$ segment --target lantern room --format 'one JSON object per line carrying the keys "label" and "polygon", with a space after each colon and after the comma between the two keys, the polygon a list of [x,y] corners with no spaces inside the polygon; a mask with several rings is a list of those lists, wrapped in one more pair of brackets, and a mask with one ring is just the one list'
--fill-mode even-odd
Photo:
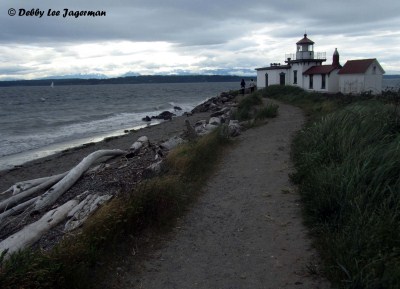
{"label": "lantern room", "polygon": [[314,43],[313,41],[307,38],[307,34],[304,34],[304,38],[299,41],[296,43],[297,47],[296,54],[296,58],[297,60],[306,59],[314,59],[314,51],[313,47]]}

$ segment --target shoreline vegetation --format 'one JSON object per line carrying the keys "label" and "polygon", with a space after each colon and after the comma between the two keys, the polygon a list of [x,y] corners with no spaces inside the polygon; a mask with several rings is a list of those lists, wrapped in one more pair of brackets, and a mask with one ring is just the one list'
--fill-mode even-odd
{"label": "shoreline vegetation", "polygon": [[[336,288],[379,288],[394,289],[400,287],[400,167],[399,163],[400,153],[400,117],[399,113],[400,91],[384,91],[381,96],[361,95],[326,95],[315,93],[307,93],[297,88],[272,86],[264,91],[265,95],[301,107],[307,113],[309,120],[304,129],[297,134],[292,147],[292,157],[297,171],[291,177],[292,181],[298,185],[303,204],[304,217],[314,239],[314,243],[325,263],[321,273],[328,277]],[[315,269],[310,264],[310,272],[315,273]]]}
{"label": "shoreline vegetation", "polygon": [[[97,264],[111,255],[122,242],[127,242],[126,237],[133,238],[140,238],[140,234],[146,230],[164,230],[170,228],[176,218],[184,213],[200,192],[207,179],[213,172],[220,158],[232,142],[228,136],[232,134],[227,125],[214,125],[215,129],[210,133],[179,146],[168,153],[159,173],[142,178],[142,173],[138,174],[137,169],[128,171],[121,181],[115,182],[115,177],[122,173],[121,166],[117,165],[117,173],[113,174],[110,170],[96,173],[102,178],[100,183],[92,180],[98,188],[105,185],[106,190],[112,189],[116,184],[122,193],[101,207],[84,225],[73,234],[67,234],[61,239],[51,234],[48,239],[56,239],[61,240],[53,247],[44,251],[39,245],[31,249],[25,249],[7,256],[7,252],[3,252],[0,258],[0,282],[3,288],[88,288],[93,280],[89,278]],[[272,117],[277,115],[277,105],[270,109],[271,116],[267,113],[257,114],[264,107],[260,94],[256,94],[242,98],[237,105],[242,110],[251,110],[247,118],[242,118],[247,124],[256,125],[263,122],[266,117]],[[208,108],[215,107],[215,103],[223,102],[232,95],[237,97],[237,92],[224,93],[216,100],[211,99],[197,107],[199,115]],[[259,99],[252,105],[244,105],[249,97]],[[226,111],[222,109],[209,111],[211,115]],[[254,112],[257,116],[257,120],[248,120],[255,117]],[[66,199],[60,199],[59,203],[64,203]],[[144,155],[139,154],[140,158],[146,159]]]}

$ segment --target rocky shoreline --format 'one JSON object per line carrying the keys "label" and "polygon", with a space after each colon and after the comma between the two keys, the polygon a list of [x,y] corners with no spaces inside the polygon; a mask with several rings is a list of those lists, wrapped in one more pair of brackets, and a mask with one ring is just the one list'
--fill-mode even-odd
{"label": "rocky shoreline", "polygon": [[[144,179],[157,174],[162,161],[169,151],[179,144],[210,132],[223,123],[227,128],[226,133],[232,136],[240,134],[240,126],[238,122],[230,119],[236,107],[235,95],[223,92],[218,96],[209,99],[192,110],[192,112],[180,117],[172,117],[161,124],[129,133],[123,136],[105,140],[102,142],[68,150],[50,157],[34,161],[17,168],[11,170],[0,172],[1,183],[0,191],[6,191],[0,200],[0,204],[5,204],[2,214],[12,207],[5,203],[12,195],[12,190],[5,190],[17,182],[53,175],[71,170],[84,157],[98,150],[120,149],[126,151],[122,155],[90,168],[52,205],[47,209],[52,209],[73,200],[80,206],[81,210],[61,221],[41,237],[35,246],[42,249],[52,248],[63,236],[67,227],[72,231],[75,227],[68,225],[79,220],[79,216],[86,210],[89,215],[95,210],[88,211],[88,207],[99,207],[100,203],[115,196],[130,192],[132,188]],[[5,217],[0,217],[0,249],[9,249],[5,244],[10,235],[14,234],[30,224],[37,222],[44,217],[47,210],[33,210],[31,204],[21,212]],[[41,198],[42,191],[30,196],[36,198]],[[77,222],[77,227],[82,223]]]}

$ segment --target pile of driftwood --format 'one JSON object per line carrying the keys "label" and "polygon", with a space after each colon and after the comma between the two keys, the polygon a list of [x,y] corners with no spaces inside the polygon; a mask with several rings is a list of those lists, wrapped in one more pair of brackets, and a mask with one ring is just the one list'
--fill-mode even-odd
{"label": "pile of driftwood", "polygon": [[[205,104],[212,107],[214,111],[209,121],[199,121],[193,127],[187,119],[185,131],[179,136],[175,136],[158,144],[151,143],[146,136],[142,136],[127,150],[100,150],[92,153],[83,159],[80,163],[70,170],[61,174],[17,183],[1,194],[11,195],[6,199],[0,202],[0,230],[7,228],[9,234],[5,236],[0,235],[0,255],[6,258],[12,253],[32,245],[53,228],[62,226],[63,233],[71,231],[81,226],[96,209],[122,191],[123,183],[132,178],[136,173],[138,181],[144,177],[159,174],[164,156],[171,150],[180,144],[197,138],[212,131],[221,125],[225,125],[225,132],[230,136],[237,136],[240,132],[240,126],[237,121],[230,120],[233,105],[226,105],[215,109],[215,105]],[[100,190],[99,185],[95,185],[97,192],[93,190],[74,191],[73,187],[82,177],[88,183],[92,182],[96,173],[99,177],[104,189]],[[223,94],[225,104],[228,97]],[[134,181],[126,185],[135,185]],[[81,184],[81,189],[86,186]],[[123,171],[126,171],[125,178]]]}

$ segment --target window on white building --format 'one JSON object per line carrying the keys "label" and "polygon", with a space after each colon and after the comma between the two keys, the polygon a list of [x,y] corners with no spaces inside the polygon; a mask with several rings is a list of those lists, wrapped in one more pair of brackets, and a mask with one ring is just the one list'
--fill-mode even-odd
{"label": "window on white building", "polygon": [[322,74],[321,77],[321,89],[325,89],[326,87],[326,74]]}
{"label": "window on white building", "polygon": [[313,75],[310,75],[309,78],[309,89],[313,89]]}
{"label": "window on white building", "polygon": [[297,84],[297,70],[294,70],[293,73],[293,84]]}

